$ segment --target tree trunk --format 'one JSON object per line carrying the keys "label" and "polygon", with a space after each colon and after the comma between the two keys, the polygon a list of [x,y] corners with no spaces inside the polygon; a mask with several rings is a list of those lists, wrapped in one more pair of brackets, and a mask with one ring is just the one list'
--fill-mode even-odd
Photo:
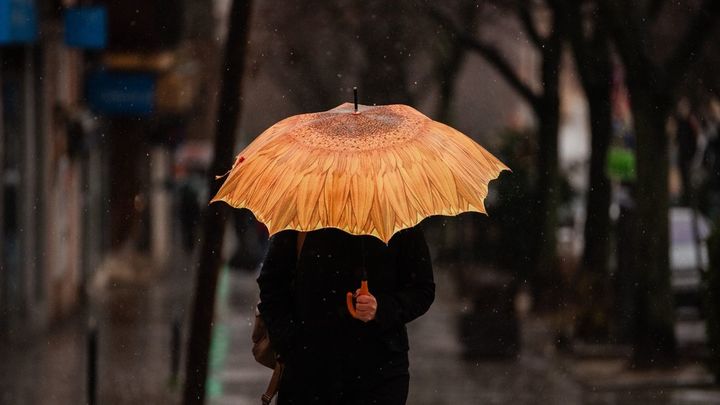
{"label": "tree trunk", "polygon": [[582,261],[582,271],[580,275],[581,291],[585,305],[584,312],[577,323],[577,335],[586,339],[608,339],[610,331],[610,307],[612,300],[608,270],[609,256],[609,237],[610,231],[609,208],[611,197],[611,186],[606,174],[608,149],[610,144],[612,128],[611,88],[609,75],[602,77],[593,85],[588,85],[585,90],[590,110],[591,144],[589,179],[589,187],[586,203],[586,221],[584,231],[584,247]]}
{"label": "tree trunk", "polygon": [[638,247],[636,253],[640,289],[637,295],[637,328],[635,334],[633,359],[636,366],[643,367],[674,364],[677,360],[676,343],[674,333],[674,304],[669,263],[668,191],[669,143],[665,128],[665,123],[679,93],[685,74],[703,53],[704,44],[713,31],[720,13],[720,1],[703,0],[693,18],[687,22],[687,28],[663,63],[657,64],[652,56],[658,48],[670,46],[662,36],[656,36],[650,23],[658,15],[649,15],[642,7],[630,6],[626,2],[605,0],[599,3],[604,22],[615,39],[614,45],[627,71],[627,85],[630,91],[635,133],[637,141],[637,195]]}
{"label": "tree trunk", "polygon": [[437,78],[439,86],[439,94],[436,107],[436,120],[447,124],[451,124],[452,114],[452,103],[454,99],[455,87],[458,75],[464,61],[465,49],[458,45],[450,45],[453,47],[450,51],[451,55],[442,67],[438,68]]}
{"label": "tree trunk", "polygon": [[637,221],[639,234],[635,262],[638,266],[639,285],[643,287],[637,291],[637,327],[634,334],[634,364],[638,367],[665,366],[675,364],[677,357],[674,330],[674,299],[670,282],[671,278],[669,265],[668,180],[669,159],[668,152],[669,144],[665,129],[665,122],[669,109],[666,96],[653,93],[652,83],[639,84],[631,80],[628,84],[632,95],[632,107],[637,143]]}
{"label": "tree trunk", "polygon": [[[454,99],[456,82],[467,55],[467,50],[463,44],[453,35],[448,34],[438,40],[438,51],[435,57],[436,61],[435,73],[439,88],[439,93],[435,110],[436,120],[447,124],[452,123],[452,106]],[[476,32],[477,28],[478,15],[475,1],[463,1],[458,6],[459,17],[463,28],[470,32]]]}
{"label": "tree trunk", "polygon": [[[538,127],[537,131],[539,154],[537,161],[537,204],[529,209],[539,218],[536,229],[532,229],[534,241],[529,260],[533,263],[533,284],[539,308],[550,309],[551,305],[558,304],[558,283],[556,233],[559,196],[558,134],[559,124],[559,78],[564,42],[566,38],[565,22],[555,14],[549,35],[545,37],[538,34],[534,24],[529,22],[531,36],[541,54],[541,77],[542,93],[538,94],[526,84],[524,80],[516,74],[512,66],[490,42],[476,40],[471,36],[461,36],[461,40],[467,48],[474,50],[493,66],[511,87],[533,108]],[[440,15],[440,22],[448,23],[448,19]],[[463,29],[455,31],[461,33]]]}
{"label": "tree trunk", "polygon": [[[196,288],[194,298],[190,335],[187,348],[187,360],[183,401],[185,405],[205,403],[205,387],[208,371],[208,359],[214,314],[215,298],[218,276],[222,261],[221,253],[223,244],[224,228],[228,207],[222,204],[212,204],[204,211],[200,256],[196,276]],[[210,195],[214,195],[220,185],[214,176],[227,170],[232,163],[232,154],[241,106],[242,75],[244,70],[251,0],[234,0],[230,10],[228,31],[221,74],[221,90],[213,160],[208,177]]]}
{"label": "tree trunk", "polygon": [[558,195],[558,177],[559,173],[558,154],[559,102],[546,102],[541,108],[539,114],[538,139],[539,143],[537,193],[538,197],[536,215],[540,216],[536,238],[534,258],[535,268],[535,288],[537,293],[538,305],[541,309],[550,309],[557,304],[557,292],[559,277],[557,273],[557,258],[556,240]]}
{"label": "tree trunk", "polygon": [[559,177],[558,148],[559,112],[560,105],[559,96],[559,83],[560,57],[562,50],[562,42],[558,39],[546,46],[543,56],[541,71],[544,88],[543,94],[535,106],[535,113],[538,120],[538,141],[539,153],[537,163],[538,171],[537,186],[538,204],[536,212],[540,217],[538,223],[536,248],[533,255],[535,266],[535,287],[538,294],[538,306],[542,309],[550,309],[559,303],[560,298],[556,289],[560,288],[557,267],[557,210],[559,202]]}
{"label": "tree trunk", "polygon": [[569,35],[577,70],[588,104],[591,135],[591,147],[588,190],[586,198],[586,217],[584,231],[584,242],[581,269],[577,275],[578,294],[580,298],[581,312],[576,322],[576,335],[587,340],[608,339],[610,335],[612,296],[608,269],[609,257],[609,239],[611,228],[609,217],[609,208],[611,197],[611,185],[606,173],[608,153],[612,132],[612,84],[613,70],[608,33],[606,29],[595,15],[587,16],[582,13],[582,3],[571,1],[564,1],[555,6],[557,12],[561,14],[569,28]]}
{"label": "tree trunk", "polygon": [[[452,108],[455,97],[455,89],[460,70],[464,63],[467,51],[462,45],[452,37],[448,36],[439,41],[443,48],[438,51],[437,62],[435,73],[439,92],[435,109],[435,120],[450,125],[453,118]],[[458,254],[474,252],[472,246],[473,242],[460,237],[461,223],[462,219],[456,218],[444,219],[445,224],[440,231],[444,236],[442,246],[439,247],[444,254],[455,259],[463,260]],[[476,13],[472,12],[466,14],[465,25],[475,27]]]}

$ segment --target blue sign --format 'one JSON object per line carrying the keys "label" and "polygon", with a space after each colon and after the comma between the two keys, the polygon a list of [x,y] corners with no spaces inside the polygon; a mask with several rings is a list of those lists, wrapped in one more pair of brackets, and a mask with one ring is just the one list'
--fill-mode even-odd
{"label": "blue sign", "polygon": [[104,49],[107,44],[107,9],[103,6],[85,6],[66,9],[64,17],[64,32],[65,44],[71,47],[86,49]]}
{"label": "blue sign", "polygon": [[34,0],[0,0],[0,44],[25,43],[29,43],[33,42],[37,39],[38,33],[37,11]]}
{"label": "blue sign", "polygon": [[156,80],[154,75],[149,73],[96,71],[90,74],[86,81],[86,95],[89,106],[96,113],[114,116],[145,116],[153,113],[155,105],[154,99],[155,95]]}

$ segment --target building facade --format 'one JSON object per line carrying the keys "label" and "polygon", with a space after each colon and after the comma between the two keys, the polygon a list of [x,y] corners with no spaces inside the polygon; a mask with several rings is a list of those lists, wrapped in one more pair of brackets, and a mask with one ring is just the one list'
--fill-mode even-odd
{"label": "building facade", "polygon": [[0,325],[0,335],[16,339],[68,314],[82,297],[80,292],[89,274],[99,261],[103,247],[103,240],[97,233],[103,219],[101,182],[97,175],[102,172],[102,147],[94,138],[92,119],[83,104],[83,75],[87,60],[82,50],[74,48],[65,43],[63,13],[58,2],[45,2],[0,0],[0,26],[4,28],[0,38],[0,199],[2,206],[0,223]]}
{"label": "building facade", "polygon": [[113,251],[129,246],[142,251],[163,266],[173,254],[173,172],[172,149],[184,132],[185,116],[193,104],[192,71],[188,58],[179,57],[183,8],[165,0],[146,1],[0,0],[0,339],[17,340],[64,317],[78,308],[98,268]]}

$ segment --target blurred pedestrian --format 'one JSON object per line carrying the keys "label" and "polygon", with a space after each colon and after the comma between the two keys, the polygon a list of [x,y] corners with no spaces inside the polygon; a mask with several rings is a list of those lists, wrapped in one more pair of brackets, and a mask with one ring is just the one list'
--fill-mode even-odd
{"label": "blurred pedestrian", "polygon": [[713,189],[720,190],[720,102],[716,101],[713,105],[713,109],[708,121],[705,131],[707,142],[703,159],[704,165],[708,171],[713,185]]}
{"label": "blurred pedestrian", "polygon": [[692,179],[691,172],[697,150],[699,127],[697,120],[692,112],[690,103],[687,98],[682,98],[678,104],[677,113],[675,118],[676,124],[676,140],[678,151],[678,163],[682,186],[681,200],[683,205],[691,205],[692,197]]}
{"label": "blurred pedestrian", "polygon": [[249,210],[238,210],[233,213],[233,227],[236,237],[237,242],[229,262],[230,268],[246,271],[256,271],[261,263],[265,254],[267,247],[268,235],[267,228],[255,218]]}
{"label": "blurred pedestrian", "polygon": [[[278,404],[387,404],[405,404],[409,385],[408,338],[405,324],[425,313],[433,302],[435,287],[428,248],[422,232],[417,226],[399,232],[386,244],[372,236],[354,236],[337,229],[330,228],[309,232],[302,246],[298,246],[298,231],[283,231],[273,237],[258,280],[261,302],[258,309],[267,325],[270,342],[285,366],[278,395]],[[366,274],[371,295],[357,295],[357,319],[351,317],[346,306],[346,291],[355,291]]]}
{"label": "blurred pedestrian", "polygon": [[720,211],[720,103],[717,99],[710,102],[710,111],[705,129],[706,144],[703,156],[703,164],[707,177],[707,184],[710,200],[710,205],[709,210],[712,217],[717,216]]}

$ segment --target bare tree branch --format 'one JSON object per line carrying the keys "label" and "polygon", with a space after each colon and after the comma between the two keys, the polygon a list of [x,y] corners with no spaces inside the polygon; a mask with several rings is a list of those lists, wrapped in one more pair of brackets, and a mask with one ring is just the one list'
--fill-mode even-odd
{"label": "bare tree branch", "polygon": [[496,47],[465,35],[458,37],[463,45],[477,52],[500,73],[509,85],[515,90],[530,104],[534,107],[537,105],[539,97],[518,75],[507,60]]}
{"label": "bare tree branch", "polygon": [[521,2],[518,7],[518,14],[522,23],[524,30],[528,36],[535,44],[539,48],[543,48],[545,44],[545,40],[540,34],[534,21],[531,11],[531,6],[530,1],[526,0]]}
{"label": "bare tree branch", "polygon": [[613,42],[625,65],[628,74],[643,72],[648,75],[647,69],[649,68],[650,62],[643,44],[641,29],[635,19],[631,17],[637,15],[631,10],[626,9],[632,5],[623,3],[624,7],[618,4],[617,0],[599,0],[601,19],[607,26],[610,33],[614,40]]}
{"label": "bare tree branch", "polygon": [[[589,39],[583,30],[583,17],[580,9],[581,5],[572,0],[562,2],[562,7],[566,14],[564,17],[567,23],[568,33],[574,56],[579,72],[594,72],[593,54],[588,44],[593,42],[598,37],[596,32]],[[580,75],[581,80],[584,80],[585,76],[592,76],[592,74],[587,75]],[[556,8],[554,11],[557,17],[560,10]]]}
{"label": "bare tree branch", "polygon": [[510,63],[495,46],[480,40],[458,29],[455,23],[446,15],[442,12],[434,8],[430,8],[430,14],[434,18],[446,29],[453,33],[456,38],[466,47],[478,53],[490,64],[496,69],[509,85],[535,109],[537,109],[540,97],[523,81],[515,71]]}

